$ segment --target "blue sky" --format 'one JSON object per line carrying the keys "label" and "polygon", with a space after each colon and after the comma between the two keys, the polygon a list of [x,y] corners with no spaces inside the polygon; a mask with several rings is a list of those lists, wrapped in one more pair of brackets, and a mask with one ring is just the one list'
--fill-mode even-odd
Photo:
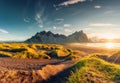
{"label": "blue sky", "polygon": [[[25,40],[30,37],[34,35],[36,33],[45,30],[49,30],[55,33],[59,33],[63,34],[68,35],[74,32],[75,31],[83,30],[87,33],[89,37],[94,37],[96,36],[101,38],[107,37],[104,35],[112,36],[116,38],[120,38],[120,32],[119,34],[120,28],[120,4],[119,6],[120,0],[0,0],[0,40],[4,41],[5,40]],[[110,34],[111,32],[111,35],[107,35]]]}

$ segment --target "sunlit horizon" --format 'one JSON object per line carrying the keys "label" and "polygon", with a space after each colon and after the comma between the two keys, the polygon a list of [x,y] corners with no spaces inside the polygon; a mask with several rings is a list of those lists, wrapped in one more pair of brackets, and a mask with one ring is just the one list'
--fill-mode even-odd
{"label": "sunlit horizon", "polygon": [[114,48],[115,46],[115,44],[113,43],[107,42],[109,43],[105,43],[105,47],[108,48]]}

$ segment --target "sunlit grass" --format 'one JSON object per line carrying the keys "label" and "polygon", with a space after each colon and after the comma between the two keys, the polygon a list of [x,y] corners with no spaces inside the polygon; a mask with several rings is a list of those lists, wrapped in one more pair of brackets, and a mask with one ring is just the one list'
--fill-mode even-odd
{"label": "sunlit grass", "polygon": [[111,55],[109,58],[109,61],[115,63],[120,63],[120,50],[118,50],[112,54]]}
{"label": "sunlit grass", "polygon": [[112,63],[109,63],[101,59],[92,57],[91,58],[89,57],[85,58],[84,58],[76,63],[73,67],[75,68],[75,71],[71,73],[71,74],[68,79],[66,83],[97,83],[95,82],[104,83],[102,82],[107,83],[120,82],[120,66]]}
{"label": "sunlit grass", "polygon": [[75,51],[71,50],[68,49],[63,47],[63,46],[56,44],[34,44],[18,43],[1,43],[0,46],[0,53],[1,57],[6,57],[19,58],[26,59],[24,58],[35,59],[45,59],[58,58],[62,58],[71,57],[70,55],[74,56],[73,55],[77,56],[78,53],[75,54]]}

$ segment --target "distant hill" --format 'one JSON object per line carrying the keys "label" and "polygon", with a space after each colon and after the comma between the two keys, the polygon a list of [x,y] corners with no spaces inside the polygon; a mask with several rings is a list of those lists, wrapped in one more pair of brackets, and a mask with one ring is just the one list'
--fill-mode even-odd
{"label": "distant hill", "polygon": [[50,31],[44,31],[36,33],[36,34],[29,39],[28,39],[24,42],[31,43],[67,43],[82,42],[89,42],[87,35],[81,30],[81,31],[76,32],[68,36],[66,36],[62,34],[55,34]]}

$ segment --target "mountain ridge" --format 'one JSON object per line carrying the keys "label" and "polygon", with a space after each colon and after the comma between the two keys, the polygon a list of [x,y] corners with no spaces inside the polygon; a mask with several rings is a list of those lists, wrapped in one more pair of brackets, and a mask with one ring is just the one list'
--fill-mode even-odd
{"label": "mountain ridge", "polygon": [[25,41],[25,42],[30,43],[72,43],[85,42],[89,42],[89,40],[87,36],[83,31],[82,29],[81,31],[77,31],[67,36],[62,34],[54,34],[53,32],[49,31],[44,31],[38,32],[33,36]]}

